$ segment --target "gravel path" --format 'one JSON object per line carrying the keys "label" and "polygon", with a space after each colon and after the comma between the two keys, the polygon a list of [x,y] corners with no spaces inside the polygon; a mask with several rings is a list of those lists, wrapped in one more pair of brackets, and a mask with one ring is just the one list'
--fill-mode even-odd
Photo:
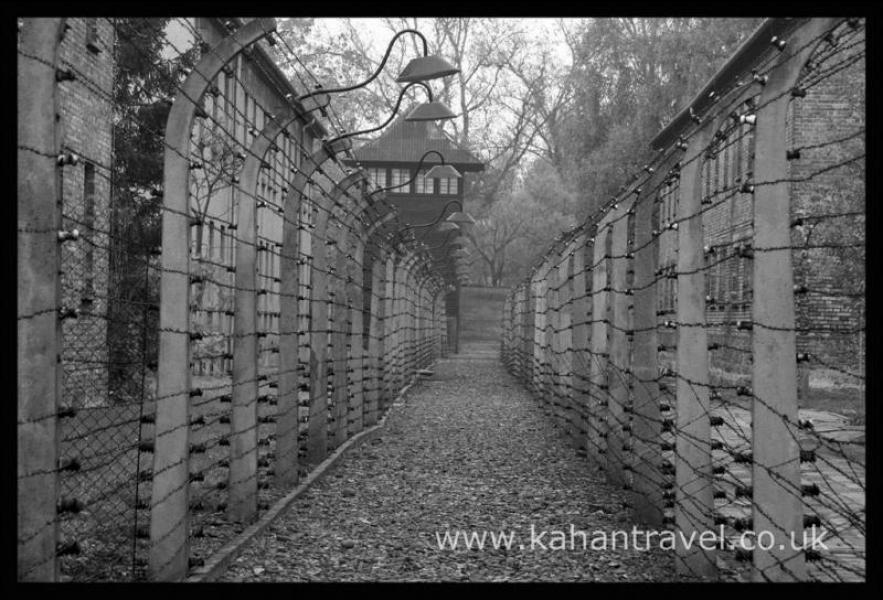
{"label": "gravel path", "polygon": [[[347,453],[333,470],[301,496],[265,533],[248,544],[220,581],[664,581],[673,577],[671,554],[660,551],[583,549],[580,534],[575,536],[576,549],[570,549],[570,526],[587,533],[590,544],[595,531],[632,530],[631,515],[624,505],[625,496],[591,474],[585,461],[568,447],[523,388],[501,366],[494,347],[472,346],[456,357],[441,360],[435,367],[435,375],[410,390],[403,405],[394,407],[381,436]],[[446,530],[502,531],[517,534],[510,549],[492,549],[489,536],[484,550],[466,550],[460,537],[458,549],[439,549],[436,533],[443,537]],[[552,539],[556,530],[565,532],[568,549],[553,550],[562,538]],[[531,526],[544,535],[531,549]]]}

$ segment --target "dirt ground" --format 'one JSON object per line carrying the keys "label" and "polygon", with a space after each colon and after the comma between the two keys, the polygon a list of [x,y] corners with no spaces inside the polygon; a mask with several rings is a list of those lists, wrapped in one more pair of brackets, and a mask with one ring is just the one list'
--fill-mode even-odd
{"label": "dirt ground", "polygon": [[[502,369],[494,344],[439,361],[434,375],[408,392],[401,406],[394,406],[381,436],[348,453],[332,471],[297,500],[265,533],[249,543],[220,580],[233,582],[298,581],[665,581],[674,577],[672,555],[661,550],[609,549],[605,551],[582,548],[582,531],[591,543],[595,531],[631,530],[633,520],[622,493],[588,471],[584,460],[571,449],[523,388]],[[457,530],[516,533],[510,548],[493,549],[489,533],[483,550],[466,550],[461,536],[456,549],[439,549],[439,536],[457,536]],[[563,531],[568,535],[564,548],[551,539]],[[531,538],[531,526],[536,536],[546,531],[537,544]],[[577,532],[571,542],[570,525]]]}

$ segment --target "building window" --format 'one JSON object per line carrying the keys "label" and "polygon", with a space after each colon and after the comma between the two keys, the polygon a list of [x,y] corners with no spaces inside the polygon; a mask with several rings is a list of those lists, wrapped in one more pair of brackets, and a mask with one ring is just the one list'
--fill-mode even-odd
{"label": "building window", "polygon": [[84,269],[84,279],[83,298],[94,299],[95,294],[94,285],[94,245],[95,237],[94,233],[95,215],[95,168],[93,164],[86,162],[84,172],[84,199],[83,220],[90,243],[85,244]]}
{"label": "building window", "polygon": [[208,250],[207,255],[209,260],[212,261],[216,258],[215,229],[215,225],[213,221],[208,221]]}
{"label": "building window", "polygon": [[410,172],[406,169],[395,169],[391,169],[391,181],[390,185],[394,187],[397,186],[403,186],[399,188],[391,191],[399,193],[405,193],[409,192],[409,185],[402,185],[410,179]]}
{"label": "building window", "polygon": [[457,194],[457,178],[438,178],[439,186],[439,194]]}
{"label": "building window", "polygon": [[415,188],[415,193],[420,194],[433,194],[434,188],[432,179],[426,179],[425,177],[426,169],[422,169],[418,174],[414,182]]}
{"label": "building window", "polygon": [[381,188],[386,187],[386,168],[368,168],[367,170],[370,178],[372,182],[376,187]]}
{"label": "building window", "polygon": [[219,251],[217,260],[223,264],[227,259],[226,252],[226,228],[220,224],[218,234],[218,241]]}
{"label": "building window", "polygon": [[[246,94],[245,97],[245,113],[244,118],[252,124],[256,128],[257,126],[255,116],[256,104],[250,95]],[[250,145],[253,141],[253,136],[251,131],[252,127],[246,127],[245,140],[246,145]]]}
{"label": "building window", "polygon": [[751,197],[740,192],[741,183],[751,178],[750,159],[754,142],[754,128],[744,125],[723,126],[719,132],[702,166],[702,204],[706,206],[704,213],[706,244],[715,249],[707,258],[710,268],[709,311],[717,311],[719,320],[729,319],[732,310],[747,310],[752,298],[751,265],[750,259],[742,255],[738,240],[745,224],[738,215],[750,210]]}
{"label": "building window", "polygon": [[741,275],[740,273],[741,283],[741,302],[745,304],[750,304],[753,299],[753,259],[747,255],[740,258]]}
{"label": "building window", "polygon": [[676,270],[677,258],[677,232],[667,228],[676,218],[679,195],[679,183],[677,178],[664,183],[660,189],[658,197],[658,206],[655,210],[658,241],[658,253],[659,266],[665,273],[659,281],[659,290],[657,298],[657,310],[662,314],[672,313],[676,309],[677,280],[668,276]]}

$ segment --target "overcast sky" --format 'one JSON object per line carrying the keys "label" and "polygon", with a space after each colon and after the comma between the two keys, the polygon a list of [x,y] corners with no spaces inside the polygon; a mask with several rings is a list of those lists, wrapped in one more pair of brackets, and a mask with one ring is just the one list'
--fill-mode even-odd
{"label": "overcast sky", "polygon": [[[557,23],[562,20],[569,31],[579,19],[532,18],[526,19],[515,18],[506,20],[520,23],[527,34],[534,40],[543,42],[563,60],[570,62],[571,57]],[[352,18],[351,21],[362,31],[375,33],[370,36],[373,47],[381,56],[391,37],[390,32],[381,18]],[[317,33],[323,34],[328,33],[333,34],[342,31],[342,18],[316,18],[316,25]],[[421,21],[428,22],[430,18],[417,19],[418,28],[423,29],[419,26]],[[431,30],[428,26],[426,32]]]}

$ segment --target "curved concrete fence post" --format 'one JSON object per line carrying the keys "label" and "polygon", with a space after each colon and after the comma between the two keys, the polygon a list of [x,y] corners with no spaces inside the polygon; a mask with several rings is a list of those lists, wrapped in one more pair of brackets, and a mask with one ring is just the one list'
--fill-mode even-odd
{"label": "curved concrete fence post", "polygon": [[378,420],[379,403],[381,398],[381,384],[383,369],[383,325],[384,313],[383,293],[384,255],[380,249],[373,259],[371,265],[371,289],[369,313],[370,317],[369,326],[368,355],[370,363],[369,370],[371,378],[369,386],[366,392],[364,422],[365,426],[373,426]]}
{"label": "curved concrete fence post", "polygon": [[367,425],[373,425],[376,421],[368,416],[373,414],[376,420],[375,371],[376,357],[371,355],[371,316],[369,311],[368,320],[368,340],[365,339],[365,311],[366,299],[369,309],[373,305],[371,296],[365,298],[365,289],[370,286],[372,297],[374,292],[373,270],[366,271],[365,258],[366,249],[371,247],[374,234],[383,222],[383,218],[373,220],[368,213],[371,208],[370,198],[365,192],[366,174],[361,171],[354,174],[361,180],[362,185],[355,199],[355,209],[352,215],[351,225],[357,225],[354,247],[350,249],[351,272],[347,276],[350,298],[351,330],[349,363],[348,370],[351,374],[350,387],[350,435],[358,433]]}
{"label": "curved concrete fence post", "polygon": [[598,469],[606,469],[607,433],[607,411],[605,406],[608,393],[607,362],[609,354],[608,341],[608,294],[606,290],[609,284],[606,261],[606,239],[609,234],[609,226],[603,221],[597,225],[594,237],[592,263],[592,321],[590,362],[591,382],[594,397],[590,402],[589,411],[589,432],[588,441],[589,455]]}
{"label": "curved concrete fence post", "polygon": [[346,194],[353,200],[352,207],[347,216],[346,227],[352,231],[351,244],[347,249],[344,264],[346,268],[345,286],[348,318],[349,322],[348,345],[349,349],[346,364],[348,396],[346,416],[347,436],[354,435],[364,428],[366,365],[364,345],[364,297],[365,279],[363,267],[364,249],[369,235],[373,230],[364,217],[369,207],[365,190],[368,179],[364,170],[356,170],[345,178],[351,181],[347,188],[357,187],[356,194]]}
{"label": "curved concrete fence post", "polygon": [[373,223],[366,236],[371,262],[371,291],[368,354],[371,362],[372,383],[366,392],[365,425],[372,425],[376,423],[385,405],[386,391],[386,375],[388,364],[386,356],[389,307],[387,300],[386,278],[389,252],[380,239],[380,231],[396,217],[391,213],[386,213]]}
{"label": "curved concrete fence post", "polygon": [[[327,456],[328,422],[327,372],[326,359],[328,327],[327,298],[327,253],[325,247],[329,209],[324,208],[318,211],[316,222],[312,227],[310,312],[312,325],[309,337],[310,356],[309,361],[309,410],[305,461],[310,464],[318,464]],[[323,163],[333,158],[335,154],[348,148],[349,140],[342,140],[334,144],[325,143],[314,153],[305,157],[301,166],[292,183],[292,188],[285,200],[283,234],[283,248],[294,248],[298,243],[297,230],[308,226],[301,222],[300,213],[302,204],[308,200],[306,187]],[[281,321],[288,323],[297,318],[288,312],[297,309],[283,302]],[[280,356],[280,361],[287,362],[292,360],[286,356]]]}
{"label": "curved concrete fence post", "polygon": [[60,114],[56,68],[65,22],[63,18],[27,18],[22,21],[19,43],[17,91],[18,236],[17,351],[18,378],[17,389],[17,507],[18,515],[17,572],[19,581],[55,581],[57,577],[56,544],[58,525],[56,518],[58,438],[56,414],[61,396],[61,320],[58,312],[61,306],[60,264],[61,202],[60,167],[57,162],[62,140],[57,125]]}
{"label": "curved concrete fence post", "polygon": [[[232,521],[248,523],[257,517],[258,489],[257,471],[258,453],[258,400],[259,393],[257,307],[257,207],[258,180],[265,156],[285,127],[286,119],[271,120],[258,135],[250,148],[243,165],[238,191],[237,215],[238,233],[236,248],[234,315],[233,385],[227,515]],[[281,275],[296,277],[296,272]]]}
{"label": "curved concrete fence post", "polygon": [[[591,298],[589,294],[591,290],[587,288],[586,263],[587,250],[590,246],[587,233],[583,232],[576,238],[573,259],[572,330],[573,362],[573,402],[577,422],[575,426],[579,436],[576,447],[584,452],[587,451],[588,422],[587,417],[588,406],[593,392],[589,384],[591,358],[589,354],[591,325],[589,319]],[[519,312],[523,310],[523,289],[519,288],[516,298],[514,325],[517,335],[519,331]],[[515,360],[520,369],[520,357]],[[515,344],[519,343],[516,337]]]}
{"label": "curved concrete fence post", "polygon": [[619,203],[617,210],[612,212],[612,269],[608,283],[611,313],[609,360],[610,374],[608,384],[609,399],[608,414],[609,419],[607,453],[608,478],[616,485],[622,487],[628,484],[626,476],[627,458],[624,449],[630,439],[629,433],[630,395],[629,384],[630,360],[628,334],[631,330],[630,315],[631,296],[628,292],[627,273],[629,266],[628,237],[629,212],[633,202],[633,198]]}
{"label": "curved concrete fence post", "polygon": [[787,160],[789,91],[797,84],[801,71],[821,41],[821,37],[837,23],[836,19],[812,19],[806,25],[795,30],[786,47],[800,50],[780,54],[760,95],[756,117],[754,180],[765,184],[755,186],[753,212],[755,249],[753,262],[752,345],[753,356],[752,387],[753,527],[755,531],[770,531],[774,540],[770,551],[753,551],[754,581],[800,581],[806,578],[805,551],[792,547],[791,538],[802,543],[804,506],[801,490],[800,449],[798,442],[798,413],[794,283],[791,246],[791,200],[788,183],[781,175],[790,171]]}
{"label": "curved concrete fence post", "polygon": [[350,198],[348,190],[364,178],[362,172],[355,172],[346,176],[334,186],[329,195],[330,204],[339,208],[342,213],[340,217],[335,217],[339,226],[326,228],[334,235],[335,244],[332,281],[329,287],[329,297],[333,296],[331,302],[333,318],[333,324],[330,328],[333,372],[332,382],[333,426],[329,428],[329,446],[339,447],[348,437],[349,402],[348,387],[348,363],[347,342],[351,339],[350,334],[351,319],[349,305],[350,287],[347,280],[347,267],[351,250],[351,241],[352,212],[342,198]]}
{"label": "curved concrete fence post", "polygon": [[[298,483],[299,443],[299,392],[308,374],[299,368],[299,345],[302,323],[299,309],[302,280],[301,254],[302,246],[306,240],[302,240],[300,215],[302,195],[288,192],[283,202],[282,243],[280,258],[279,352],[276,439],[274,473],[274,484],[281,488],[287,488]],[[267,138],[274,139],[289,128],[301,116],[285,113],[268,123],[261,135]],[[290,182],[294,189],[297,172]]]}
{"label": "curved concrete fence post", "polygon": [[[675,445],[675,523],[681,533],[688,537],[714,528],[713,474],[712,465],[707,334],[705,324],[705,282],[701,196],[701,161],[688,158],[701,156],[713,132],[707,124],[692,135],[681,172],[677,219],[677,363]],[[702,549],[698,544],[688,547],[679,541],[676,548],[676,567],[679,574],[712,579],[717,575],[714,551]]]}
{"label": "curved concrete fence post", "polygon": [[195,115],[204,94],[223,67],[247,47],[275,30],[275,19],[263,18],[251,21],[223,40],[200,60],[183,84],[175,98],[166,124],[163,181],[164,208],[162,218],[162,257],[159,358],[150,536],[151,540],[150,571],[153,579],[162,581],[179,580],[187,574],[189,558],[189,454],[190,355],[189,168],[191,132]]}
{"label": "curved concrete fence post", "polygon": [[[634,393],[633,420],[633,452],[635,476],[635,510],[639,520],[647,525],[661,526],[663,518],[663,493],[665,479],[662,475],[661,461],[662,417],[659,405],[658,363],[657,304],[657,282],[656,275],[658,251],[658,243],[653,236],[653,206],[656,198],[645,194],[637,199],[635,207],[634,311],[633,315],[634,333],[632,373],[636,381]],[[655,176],[642,187],[649,190],[657,189],[661,178],[665,177],[674,159],[669,159],[665,168],[658,168]]]}
{"label": "curved concrete fence post", "polygon": [[381,412],[385,412],[394,396],[393,392],[395,361],[395,328],[396,324],[395,313],[396,306],[394,302],[395,282],[395,265],[396,257],[394,251],[390,251],[385,257],[383,268],[384,272],[383,279],[383,286],[384,290],[382,299],[383,307],[383,319],[382,323],[383,331],[382,353],[383,359],[382,367],[383,391],[381,398]]}

